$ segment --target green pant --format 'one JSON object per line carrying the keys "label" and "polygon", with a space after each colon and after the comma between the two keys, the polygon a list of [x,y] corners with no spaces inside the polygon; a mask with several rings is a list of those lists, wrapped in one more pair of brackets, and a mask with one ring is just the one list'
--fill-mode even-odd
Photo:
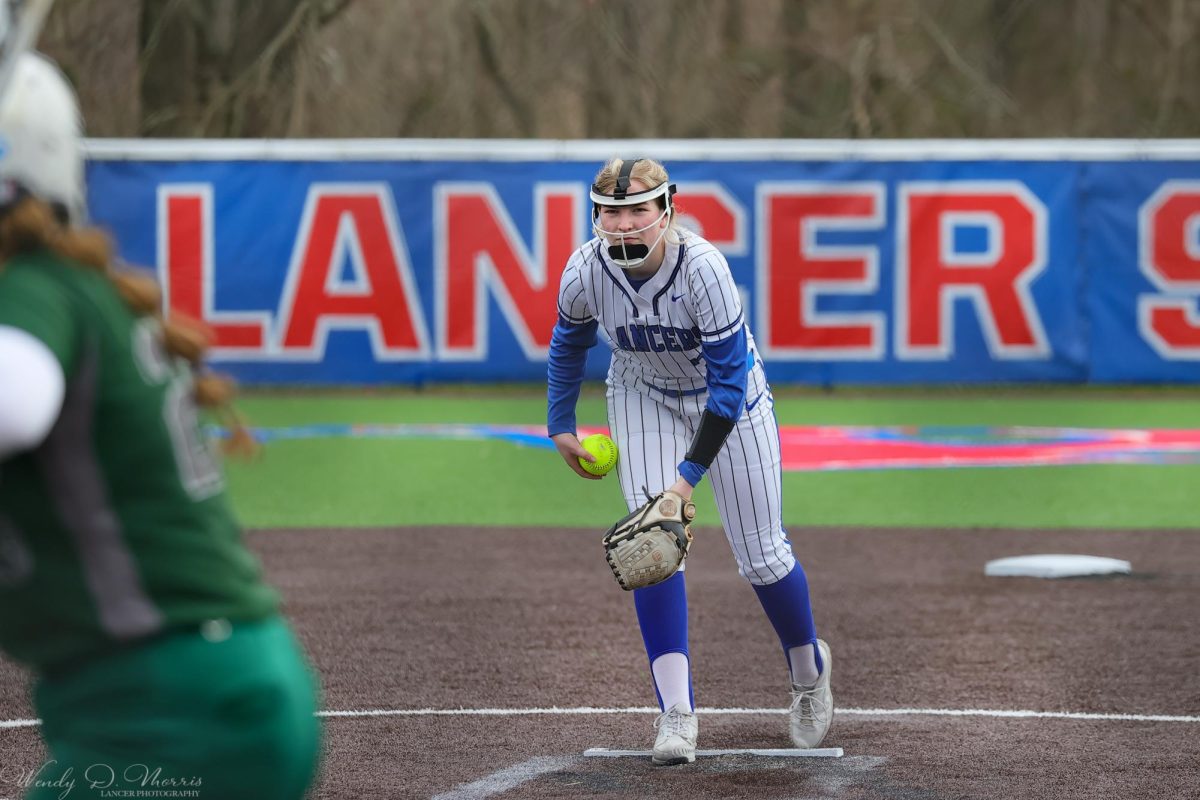
{"label": "green pant", "polygon": [[251,623],[208,622],[202,629],[174,633],[99,659],[62,677],[42,679],[36,687],[34,701],[53,762],[41,771],[26,800],[58,799],[71,781],[75,782],[67,798],[132,797],[195,797],[213,800],[289,800],[302,797],[313,778],[320,748],[314,678],[286,623],[275,618]]}

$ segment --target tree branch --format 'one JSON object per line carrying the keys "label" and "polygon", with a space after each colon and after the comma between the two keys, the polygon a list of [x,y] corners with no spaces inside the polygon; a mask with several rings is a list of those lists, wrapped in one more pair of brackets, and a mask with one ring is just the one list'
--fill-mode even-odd
{"label": "tree branch", "polygon": [[215,93],[213,98],[206,107],[195,130],[195,134],[199,136],[205,135],[214,117],[239,95],[256,78],[260,79],[271,69],[278,54],[295,39],[309,13],[314,11],[314,0],[303,0],[297,6],[291,17],[279,32],[263,50],[261,54],[235,79]]}

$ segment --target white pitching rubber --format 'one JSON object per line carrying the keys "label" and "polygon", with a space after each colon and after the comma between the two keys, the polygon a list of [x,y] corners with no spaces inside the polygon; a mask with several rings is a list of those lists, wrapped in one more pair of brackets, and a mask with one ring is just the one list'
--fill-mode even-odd
{"label": "white pitching rubber", "polygon": [[[696,757],[741,755],[792,758],[839,758],[844,755],[843,748],[785,749],[753,749],[744,749],[696,750]],[[652,754],[650,750],[614,750],[606,748],[591,748],[583,752],[584,757],[644,757],[649,758]]]}

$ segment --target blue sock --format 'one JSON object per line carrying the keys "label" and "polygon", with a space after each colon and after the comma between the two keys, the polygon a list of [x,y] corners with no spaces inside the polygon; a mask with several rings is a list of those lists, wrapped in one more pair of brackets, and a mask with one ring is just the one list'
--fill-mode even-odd
{"label": "blue sock", "polygon": [[[688,657],[688,627],[686,589],[683,572],[677,572],[671,578],[658,584],[633,591],[636,611],[646,651],[651,665],[656,658],[667,653],[678,652]],[[694,705],[694,695],[691,685],[689,669],[689,697]],[[662,699],[655,684],[655,691],[661,708]]]}
{"label": "blue sock", "polygon": [[819,649],[815,647],[816,635],[806,576],[798,561],[790,573],[780,581],[766,586],[753,585],[754,590],[780,640],[786,659],[790,648],[812,644],[818,673],[824,669]]}

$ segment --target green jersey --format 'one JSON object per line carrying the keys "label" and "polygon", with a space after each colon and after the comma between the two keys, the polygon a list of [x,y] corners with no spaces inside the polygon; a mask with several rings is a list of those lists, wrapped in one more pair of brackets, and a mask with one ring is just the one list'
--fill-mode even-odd
{"label": "green jersey", "polygon": [[229,508],[220,471],[201,434],[194,404],[190,369],[163,351],[158,322],[131,314],[107,278],[42,252],[12,259],[0,269],[0,324],[22,329],[45,343],[61,364],[66,380],[65,403],[49,435],[37,448],[0,460],[0,647],[15,659],[46,669],[70,665],[97,653],[172,629],[215,619],[254,620],[274,613],[278,597],[262,580],[259,564],[242,543],[241,532]]}

